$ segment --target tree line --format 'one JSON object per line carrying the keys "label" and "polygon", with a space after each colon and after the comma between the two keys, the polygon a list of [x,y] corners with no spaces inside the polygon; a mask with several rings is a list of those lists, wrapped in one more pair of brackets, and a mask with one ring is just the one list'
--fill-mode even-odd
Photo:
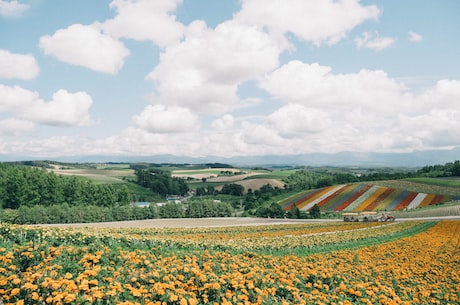
{"label": "tree line", "polygon": [[34,206],[38,205],[45,206],[59,205],[64,203],[70,206],[93,205],[107,207],[118,205],[128,205],[131,201],[131,196],[127,188],[115,188],[109,184],[97,184],[87,179],[79,178],[72,176],[60,176],[41,168],[0,163],[0,204],[3,209],[17,209],[24,206]]}
{"label": "tree line", "polygon": [[220,203],[209,201],[194,201],[189,204],[184,205],[180,203],[169,202],[162,205],[152,204],[147,207],[139,207],[135,205],[119,205],[110,207],[106,206],[89,205],[83,206],[71,206],[65,203],[46,206],[41,205],[29,206],[22,206],[17,209],[8,209],[0,210],[0,221],[3,222],[19,224],[42,224],[65,223],[86,223],[137,220],[165,218],[181,218],[228,217],[233,216],[233,209],[231,205],[227,203]]}
{"label": "tree line", "polygon": [[[132,195],[126,187],[115,187],[109,184],[97,184],[88,179],[71,176],[60,176],[46,170],[46,166],[37,168],[35,164],[7,163],[0,163],[0,221],[21,224],[60,223],[82,223],[112,221],[137,220],[161,218],[202,217],[219,217],[232,216],[234,210],[230,204],[211,201],[192,202],[187,205],[171,202],[161,205],[152,204],[147,207],[139,207],[134,204]],[[188,191],[188,187],[184,180],[172,177],[169,171],[147,169],[149,170],[136,170],[137,183],[161,195],[174,194],[185,195]]]}

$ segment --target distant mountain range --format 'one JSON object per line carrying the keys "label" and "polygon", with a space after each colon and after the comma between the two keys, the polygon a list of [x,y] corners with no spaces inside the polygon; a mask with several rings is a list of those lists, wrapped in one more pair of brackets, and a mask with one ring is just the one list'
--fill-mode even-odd
{"label": "distant mountain range", "polygon": [[429,165],[443,164],[457,160],[460,160],[460,147],[452,150],[420,151],[409,153],[371,153],[355,152],[325,153],[318,153],[291,155],[238,156],[226,158],[217,156],[201,157],[195,157],[168,155],[138,156],[82,155],[59,157],[35,157],[8,155],[0,155],[0,162],[11,161],[38,160],[49,160],[65,162],[90,163],[123,162],[131,163],[142,162],[154,163],[191,164],[200,164],[216,162],[230,164],[234,166],[346,166],[369,167],[421,167]]}

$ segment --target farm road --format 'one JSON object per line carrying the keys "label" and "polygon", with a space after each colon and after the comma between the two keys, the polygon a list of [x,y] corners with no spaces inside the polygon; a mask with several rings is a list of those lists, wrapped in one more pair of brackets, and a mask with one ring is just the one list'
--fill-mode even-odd
{"label": "farm road", "polygon": [[[79,227],[108,228],[188,228],[211,227],[247,226],[269,225],[290,224],[296,224],[318,222],[341,222],[343,219],[284,219],[262,218],[236,217],[223,217],[221,218],[191,218],[169,219],[159,219],[141,220],[112,222],[90,223],[56,224],[44,224],[38,226],[65,227]],[[397,221],[442,220],[460,220],[460,216],[445,216],[443,217],[406,218],[398,218]]]}
{"label": "farm road", "polygon": [[263,218],[235,217],[222,217],[220,218],[191,218],[169,219],[155,219],[128,221],[112,222],[90,223],[62,224],[45,224],[40,226],[69,227],[86,227],[109,228],[182,228],[205,227],[216,227],[239,226],[275,225],[280,224],[296,224],[310,222],[341,221],[337,219],[320,219],[316,220],[296,219],[285,219]]}

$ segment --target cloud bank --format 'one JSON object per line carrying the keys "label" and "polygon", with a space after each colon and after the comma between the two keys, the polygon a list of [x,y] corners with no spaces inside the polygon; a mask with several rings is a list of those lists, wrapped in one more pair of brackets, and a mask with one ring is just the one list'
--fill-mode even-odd
{"label": "cloud bank", "polygon": [[[308,56],[297,56],[297,47],[306,45],[312,49],[327,48],[346,42],[354,49],[368,49],[381,52],[397,48],[398,37],[382,36],[376,31],[363,31],[359,26],[378,20],[383,11],[374,5],[364,5],[357,0],[325,1],[316,2],[297,0],[276,1],[242,0],[240,9],[231,18],[211,27],[202,20],[194,20],[188,24],[180,23],[175,14],[183,1],[115,0],[109,4],[114,16],[88,24],[73,24],[40,37],[38,46],[45,57],[112,76],[122,73],[127,58],[133,54],[129,48],[129,41],[151,42],[159,53],[156,64],[153,57],[144,59],[151,68],[149,72],[139,77],[138,82],[148,82],[152,88],[146,105],[131,117],[130,125],[117,134],[100,139],[90,136],[55,136],[26,142],[12,141],[7,145],[0,145],[0,152],[33,151],[46,155],[58,149],[61,154],[73,154],[77,151],[88,154],[148,155],[167,154],[198,156],[231,156],[351,151],[374,152],[403,152],[432,149],[448,149],[460,146],[460,111],[458,105],[460,81],[441,79],[430,87],[415,91],[383,70],[365,69],[344,73],[336,72],[332,66],[309,60]],[[72,92],[58,88],[47,102],[38,93],[20,86],[0,85],[0,113],[5,119],[0,120],[0,135],[9,137],[35,132],[37,126],[88,126],[94,123],[90,113],[91,107],[100,102],[83,90]],[[30,80],[39,77],[38,63],[32,55],[14,53],[8,50],[0,50],[0,78]],[[419,43],[424,37],[411,30],[404,39]]]}

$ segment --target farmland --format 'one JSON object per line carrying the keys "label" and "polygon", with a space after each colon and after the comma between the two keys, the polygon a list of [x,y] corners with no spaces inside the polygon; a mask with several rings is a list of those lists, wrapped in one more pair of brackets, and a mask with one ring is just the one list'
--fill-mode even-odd
{"label": "farmland", "polygon": [[[442,186],[438,186],[426,185],[410,181],[399,180],[397,181],[380,181],[373,184],[368,183],[366,184],[359,183],[329,186],[323,188],[305,191],[283,200],[280,203],[285,210],[289,210],[294,204],[301,210],[309,210],[316,204],[325,211],[338,211],[351,212],[374,211],[395,211],[436,205],[442,203],[451,201],[460,198],[459,193],[460,187]],[[443,193],[428,193],[417,191],[421,189],[426,190],[442,192]]]}
{"label": "farmland", "polygon": [[[48,162],[32,163],[41,164],[50,171],[69,180],[58,179],[54,176],[44,179],[25,179],[24,186],[29,181],[64,181],[68,188],[72,188],[76,196],[71,197],[72,191],[67,190],[50,197],[57,198],[55,202],[45,201],[51,190],[61,190],[60,184],[56,182],[57,187],[32,186],[15,189],[15,180],[22,181],[22,177],[12,178],[10,174],[5,176],[4,189],[13,190],[18,194],[7,194],[3,208],[13,207],[13,210],[4,210],[0,216],[7,221],[15,223],[40,223],[41,219],[55,219],[56,217],[47,214],[42,217],[43,211],[38,209],[32,210],[30,202],[38,202],[43,206],[57,206],[56,210],[64,210],[66,216],[69,209],[86,222],[167,217],[201,217],[224,216],[221,212],[216,212],[216,201],[227,205],[225,216],[287,217],[292,218],[318,217],[308,214],[312,207],[316,206],[328,217],[337,217],[336,212],[397,211],[411,210],[435,206],[458,200],[460,196],[460,183],[456,177],[452,176],[438,178],[426,176],[430,171],[430,167],[417,174],[413,171],[398,173],[396,169],[315,168],[264,168],[260,167],[248,168],[239,168],[224,164],[150,164],[146,163],[130,164],[68,164]],[[131,213],[119,213],[117,198],[122,198],[123,205],[133,205],[137,202],[151,202],[152,210],[147,216],[138,211]],[[92,199],[96,193],[117,195],[105,200],[99,200],[97,205],[102,202],[106,210],[102,211],[98,206],[92,208],[97,216],[86,215],[83,206],[93,205],[96,199]],[[169,194],[183,197],[175,203],[182,205],[167,212],[164,206]],[[69,218],[61,217],[56,221],[65,222],[75,222],[75,217]],[[444,172],[447,176],[452,174],[447,165]],[[93,189],[108,189],[104,192],[94,192]],[[300,211],[291,211],[294,204]],[[183,213],[183,211],[191,211],[192,206],[195,212]],[[396,180],[381,180],[393,177]],[[37,187],[37,192],[28,191]],[[444,210],[443,215],[452,210]],[[31,220],[30,215],[38,216]],[[440,174],[438,166],[436,175]]]}
{"label": "farmland", "polygon": [[458,304],[460,297],[460,254],[458,247],[460,243],[460,221],[423,222],[412,221],[392,224],[324,222],[315,223],[199,228],[168,228],[120,229],[40,227],[1,225],[0,260],[0,302],[6,304],[251,304]]}

